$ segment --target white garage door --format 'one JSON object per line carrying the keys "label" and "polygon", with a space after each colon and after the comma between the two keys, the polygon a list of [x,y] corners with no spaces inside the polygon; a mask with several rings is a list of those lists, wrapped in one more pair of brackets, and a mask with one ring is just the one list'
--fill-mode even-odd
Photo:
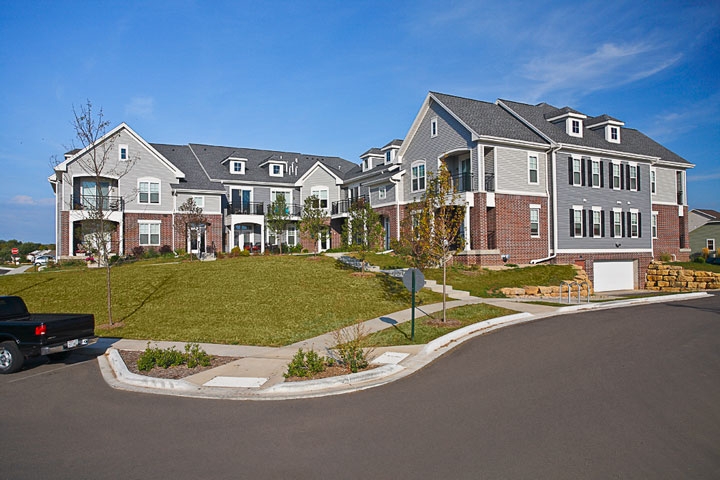
{"label": "white garage door", "polygon": [[617,290],[631,290],[635,288],[634,261],[595,261],[593,266],[594,274],[593,286],[595,291],[599,292]]}

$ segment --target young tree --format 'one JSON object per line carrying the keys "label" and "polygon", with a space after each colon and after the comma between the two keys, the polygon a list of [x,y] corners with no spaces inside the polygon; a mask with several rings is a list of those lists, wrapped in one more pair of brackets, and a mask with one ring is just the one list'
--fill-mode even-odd
{"label": "young tree", "polygon": [[[82,193],[79,204],[84,212],[84,248],[97,254],[100,265],[106,268],[106,283],[108,323],[113,326],[112,303],[111,266],[109,259],[110,253],[120,245],[112,245],[112,234],[117,225],[109,220],[111,214],[122,206],[124,199],[118,195],[110,196],[111,191],[118,186],[121,178],[128,174],[136,162],[136,158],[126,158],[121,161],[115,149],[117,134],[106,138],[109,122],[104,119],[102,108],[95,114],[90,100],[78,110],[73,106],[73,125],[79,150],[85,152],[77,159],[76,163],[86,176],[92,178],[92,185]],[[73,179],[68,179],[68,183],[72,184]]]}
{"label": "young tree", "polygon": [[[202,208],[197,205],[191,196],[178,208],[178,211],[175,215],[174,226],[175,230],[182,239],[193,241],[197,241],[198,232],[197,227],[204,227],[208,223],[207,218],[204,214]],[[190,258],[192,262],[192,254]]]}
{"label": "young tree", "polygon": [[440,167],[436,175],[429,174],[426,189],[421,199],[408,206],[408,214],[403,221],[403,229],[404,233],[401,237],[401,244],[410,251],[411,261],[417,268],[424,269],[430,267],[443,267],[443,322],[446,321],[446,271],[447,263],[456,251],[464,249],[464,237],[460,235],[464,220],[465,206],[461,201],[461,197],[455,192],[450,173],[444,163]]}
{"label": "young tree", "polygon": [[359,198],[358,200],[351,202],[348,211],[348,217],[343,229],[343,239],[349,249],[356,252],[361,262],[361,269],[364,274],[365,268],[365,260],[370,252],[379,250],[382,246],[384,231],[379,214],[374,211],[369,202],[364,198]]}
{"label": "young tree", "polygon": [[315,245],[314,254],[318,251],[317,243],[321,235],[327,231],[328,214],[326,210],[320,207],[320,203],[319,199],[315,194],[305,199],[301,216],[300,227],[301,232],[306,233],[313,241]]}
{"label": "young tree", "polygon": [[[270,203],[267,211],[265,217],[266,224],[269,230],[275,235],[276,239],[281,238],[281,236],[289,227],[291,223],[290,214],[284,195],[279,195],[278,193],[275,202]],[[282,254],[282,241],[279,241],[280,254]]]}

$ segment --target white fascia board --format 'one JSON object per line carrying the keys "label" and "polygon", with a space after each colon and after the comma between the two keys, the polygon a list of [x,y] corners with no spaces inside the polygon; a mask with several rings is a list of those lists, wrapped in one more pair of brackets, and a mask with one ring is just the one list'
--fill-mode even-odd
{"label": "white fascia board", "polygon": [[278,182],[277,183],[265,181],[256,181],[241,179],[210,179],[216,182],[220,182],[224,185],[234,185],[239,186],[246,185],[261,186],[271,188],[279,187],[286,188],[292,188],[296,186],[294,183]]}
{"label": "white fascia board", "polygon": [[658,161],[659,157],[637,154],[630,153],[591,147],[577,145],[560,143],[558,146],[560,150],[577,152],[576,154],[589,156],[593,155],[600,156],[604,158],[613,157],[620,157],[653,163]]}
{"label": "white fascia board", "polygon": [[484,144],[490,143],[500,145],[509,145],[517,147],[541,149],[545,153],[551,145],[543,143],[525,141],[512,139],[501,137],[497,137],[485,135],[477,135],[473,134],[472,140]]}
{"label": "white fascia board", "polygon": [[430,93],[428,93],[406,136],[405,135],[405,140],[396,155],[401,158],[407,150],[411,139],[412,139],[418,130],[422,120],[425,116],[429,110],[429,104],[431,96]]}
{"label": "white fascia board", "polygon": [[225,191],[209,190],[202,189],[182,188],[171,188],[171,192],[172,191],[179,193],[201,193],[205,195],[216,195],[220,196],[225,194]]}
{"label": "white fascia board", "polygon": [[339,177],[327,167],[317,160],[316,162],[311,168],[306,171],[306,173],[295,182],[294,186],[302,187],[304,183],[311,174],[314,173],[317,168],[321,168],[335,178],[335,185],[343,185],[343,180]]}
{"label": "white fascia board", "polygon": [[588,118],[587,115],[577,113],[573,112],[566,112],[554,117],[550,118],[547,119],[548,122],[552,122],[556,120],[562,119],[570,117],[579,119],[583,119],[583,120]]}
{"label": "white fascia board", "polygon": [[659,166],[665,166],[669,167],[687,169],[693,168],[697,165],[690,163],[682,163],[669,161],[659,158],[652,164]]}
{"label": "white fascia board", "polygon": [[[527,196],[540,197],[544,198],[548,197],[547,193],[543,192],[537,192],[506,190],[500,189],[496,189],[495,192],[490,192],[490,193],[510,195],[523,196]],[[487,193],[489,192],[484,192]]]}

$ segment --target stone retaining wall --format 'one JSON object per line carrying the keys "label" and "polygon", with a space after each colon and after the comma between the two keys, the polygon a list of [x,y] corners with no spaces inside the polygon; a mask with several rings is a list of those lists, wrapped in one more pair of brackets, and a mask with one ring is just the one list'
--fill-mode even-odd
{"label": "stone retaining wall", "polygon": [[[560,285],[553,286],[527,286],[520,288],[503,288],[499,290],[507,297],[553,297],[558,298],[560,295]],[[587,297],[588,293],[593,294],[593,286],[586,272],[579,267],[575,266],[577,272],[573,280],[578,283],[587,282],[587,286],[581,286],[581,296]],[[567,295],[567,287],[563,286],[563,295]],[[577,294],[577,287],[573,287],[573,295]]]}
{"label": "stone retaining wall", "polygon": [[720,289],[720,273],[701,271],[685,270],[683,267],[674,265],[666,265],[661,262],[653,262],[648,266],[646,288],[652,290],[668,292],[677,292],[695,290]]}

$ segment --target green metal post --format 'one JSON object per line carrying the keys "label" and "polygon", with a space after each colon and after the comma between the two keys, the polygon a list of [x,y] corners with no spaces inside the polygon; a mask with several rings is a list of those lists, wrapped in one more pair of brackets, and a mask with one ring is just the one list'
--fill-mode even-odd
{"label": "green metal post", "polygon": [[415,271],[413,268],[412,273],[412,302],[411,325],[411,341],[414,341],[415,325],[415,293],[416,289],[415,284]]}

